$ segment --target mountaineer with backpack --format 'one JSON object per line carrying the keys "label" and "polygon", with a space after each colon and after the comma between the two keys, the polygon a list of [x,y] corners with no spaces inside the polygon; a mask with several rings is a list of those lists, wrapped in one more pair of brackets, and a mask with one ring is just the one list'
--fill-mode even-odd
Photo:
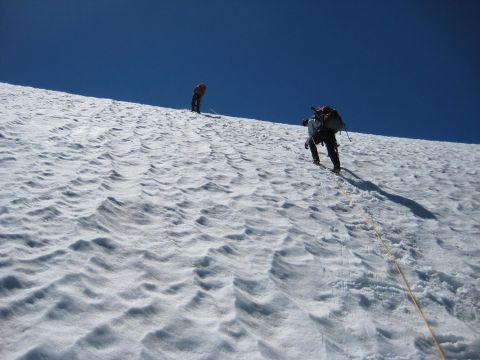
{"label": "mountaineer with backpack", "polygon": [[206,85],[202,83],[196,86],[193,91],[192,98],[191,111],[195,112],[200,113],[200,106],[202,98],[205,93],[206,89]]}
{"label": "mountaineer with backpack", "polygon": [[335,133],[343,129],[345,124],[336,110],[328,106],[323,105],[318,107],[311,107],[314,113],[312,117],[303,120],[303,126],[308,126],[308,136],[305,143],[305,149],[310,148],[312,155],[314,164],[319,164],[320,162],[316,144],[326,145],[328,154],[334,166],[333,172],[338,173],[340,172],[340,161],[338,151],[338,145],[335,137]]}

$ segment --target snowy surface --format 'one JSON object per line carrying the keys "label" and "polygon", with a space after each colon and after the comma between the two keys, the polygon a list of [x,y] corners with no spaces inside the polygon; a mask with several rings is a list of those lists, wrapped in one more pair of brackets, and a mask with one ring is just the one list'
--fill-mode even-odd
{"label": "snowy surface", "polygon": [[[448,359],[480,359],[480,146],[395,138],[352,133],[350,143],[344,133],[338,137],[343,170],[338,178],[325,168],[312,165],[310,153],[302,147],[307,130],[302,127],[134,104],[0,84],[0,359],[436,359],[441,355],[368,221],[372,222],[392,251]],[[319,147],[322,163],[331,168],[325,148]]]}

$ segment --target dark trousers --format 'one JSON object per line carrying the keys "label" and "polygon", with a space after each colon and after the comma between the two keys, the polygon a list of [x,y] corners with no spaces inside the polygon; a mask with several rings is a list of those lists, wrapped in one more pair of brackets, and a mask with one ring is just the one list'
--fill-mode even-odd
{"label": "dark trousers", "polygon": [[200,113],[200,105],[202,96],[200,94],[196,94],[194,93],[192,97],[192,99],[191,110],[196,112],[199,113]]}
{"label": "dark trousers", "polygon": [[322,143],[326,144],[328,155],[334,166],[335,167],[340,167],[340,162],[339,158],[337,145],[334,131],[327,129],[321,129],[316,132],[312,137],[309,142],[309,147],[312,154],[313,160],[319,161],[319,157],[317,148],[316,144]]}

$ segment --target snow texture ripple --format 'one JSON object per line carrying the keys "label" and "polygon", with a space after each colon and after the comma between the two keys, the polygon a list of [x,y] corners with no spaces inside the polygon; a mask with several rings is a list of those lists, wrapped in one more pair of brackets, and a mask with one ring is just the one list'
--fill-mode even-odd
{"label": "snow texture ripple", "polygon": [[[302,127],[156,107],[9,85],[0,83],[0,359],[433,359],[439,357],[428,333],[371,228],[340,191],[328,170],[313,165],[303,146],[306,130]],[[480,146],[353,134],[353,143],[339,135],[341,159],[344,169],[338,179],[351,197],[371,217],[396,256],[448,359],[480,359],[479,285],[480,257]],[[322,163],[331,166],[321,147]]]}

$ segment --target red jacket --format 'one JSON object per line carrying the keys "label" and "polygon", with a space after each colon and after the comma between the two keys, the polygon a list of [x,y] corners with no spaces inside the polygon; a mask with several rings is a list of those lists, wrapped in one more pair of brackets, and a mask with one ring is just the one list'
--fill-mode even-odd
{"label": "red jacket", "polygon": [[206,85],[202,83],[196,86],[193,93],[202,96],[205,94],[206,89]]}

